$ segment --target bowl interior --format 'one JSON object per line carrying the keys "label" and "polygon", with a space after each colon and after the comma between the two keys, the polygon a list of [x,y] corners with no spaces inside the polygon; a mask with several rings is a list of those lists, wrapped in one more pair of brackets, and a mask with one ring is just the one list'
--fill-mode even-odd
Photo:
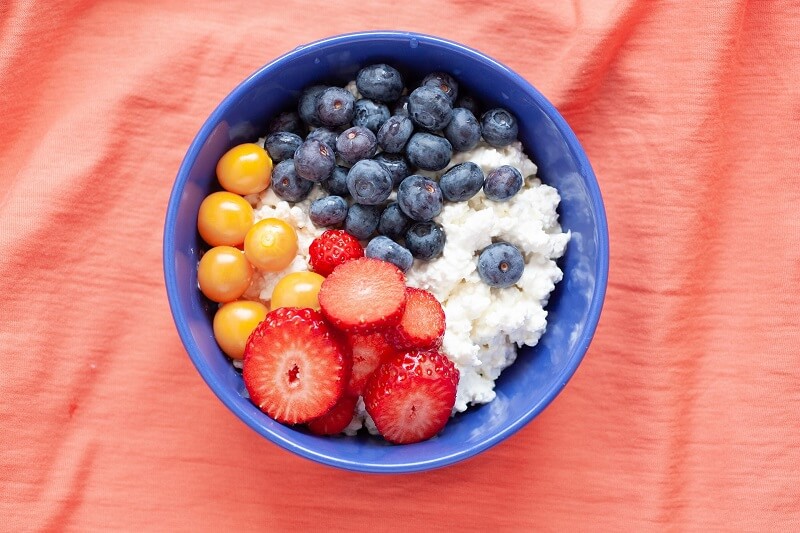
{"label": "bowl interior", "polygon": [[[564,387],[581,360],[595,330],[605,291],[608,259],[606,222],[599,190],[586,157],[568,126],[542,95],[512,71],[471,49],[429,36],[395,32],[376,32],[335,37],[299,48],[259,70],[234,90],[212,114],[194,141],[180,169],[168,207],[164,248],[165,276],[170,303],[179,333],[196,367],[217,396],[248,425],[277,444],[303,456],[338,467],[361,471],[392,472],[423,470],[447,465],[475,454],[509,436],[541,411]],[[519,118],[521,142],[538,167],[541,180],[557,188],[562,198],[559,211],[562,226],[572,234],[566,253],[560,262],[565,274],[549,301],[548,329],[536,347],[520,349],[517,361],[503,373],[496,387],[497,399],[455,417],[438,437],[415,445],[391,446],[372,438],[320,438],[272,421],[242,396],[244,385],[240,375],[217,347],[211,328],[212,309],[197,290],[196,267],[203,244],[196,231],[196,215],[201,201],[214,185],[216,160],[231,146],[258,138],[271,116],[295,104],[300,91],[308,85],[321,82],[343,84],[353,79],[359,67],[382,61],[398,67],[409,83],[434,70],[450,71],[460,83],[460,90],[475,96],[485,108],[503,105]]]}

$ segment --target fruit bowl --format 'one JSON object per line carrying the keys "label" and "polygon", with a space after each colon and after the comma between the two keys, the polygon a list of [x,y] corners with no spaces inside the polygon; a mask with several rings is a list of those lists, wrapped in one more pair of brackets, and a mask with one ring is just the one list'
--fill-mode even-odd
{"label": "fruit bowl", "polygon": [[[526,80],[496,61],[468,47],[436,37],[405,32],[382,31],[341,35],[301,46],[259,69],[233,90],[210,115],[191,144],[179,170],[168,205],[164,234],[164,273],[170,307],[180,337],[198,372],[221,401],[252,429],[283,448],[317,462],[354,471],[390,473],[421,471],[445,466],[470,458],[507,438],[527,424],[560,393],[581,362],[597,326],[605,294],[608,268],[608,231],[602,199],[593,171],[579,142],[559,112]],[[422,76],[434,70],[452,73],[471,94],[488,106],[506,108],[519,119],[519,139],[529,156],[536,162],[540,179],[560,192],[559,216],[562,228],[572,234],[565,254],[558,262],[565,275],[549,298],[547,330],[535,347],[520,348],[516,362],[504,371],[496,383],[496,399],[454,416],[439,435],[424,442],[397,446],[363,434],[355,437],[323,437],[275,422],[249,401],[242,377],[216,344],[211,326],[214,309],[198,290],[197,267],[203,245],[196,228],[199,205],[214,186],[216,162],[230,147],[259,138],[271,118],[294,104],[303,88],[322,82],[343,85],[354,78],[360,68],[376,62],[389,63],[411,76]]]}

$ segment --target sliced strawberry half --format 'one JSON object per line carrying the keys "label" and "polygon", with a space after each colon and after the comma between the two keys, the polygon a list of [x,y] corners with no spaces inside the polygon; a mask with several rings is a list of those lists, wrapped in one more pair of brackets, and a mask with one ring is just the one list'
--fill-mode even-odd
{"label": "sliced strawberry half", "polygon": [[365,406],[381,435],[388,441],[398,444],[416,443],[431,438],[443,429],[450,417],[455,400],[459,374],[452,362],[443,354],[433,351],[414,351],[399,355],[381,364],[370,379],[364,393]]}
{"label": "sliced strawberry half", "polygon": [[319,435],[335,435],[341,433],[352,421],[357,401],[357,397],[346,393],[330,410],[321,416],[310,421],[307,424],[308,429],[313,433]]}
{"label": "sliced strawberry half", "polygon": [[352,371],[347,389],[349,393],[357,396],[362,394],[369,378],[382,362],[397,354],[393,344],[389,342],[383,332],[373,332],[375,333],[349,335],[348,344],[352,354]]}
{"label": "sliced strawberry half", "polygon": [[395,326],[402,316],[406,301],[405,276],[395,265],[378,259],[364,257],[348,261],[336,267],[322,284],[318,296],[319,304],[324,315],[335,327],[351,333],[366,333]]}
{"label": "sliced strawberry half", "polygon": [[264,412],[277,421],[290,424],[303,423],[323,415],[335,405],[342,395],[349,380],[350,362],[346,349],[324,320],[321,314],[315,310],[285,307],[270,312],[249,337],[244,354],[243,378],[251,400]]}
{"label": "sliced strawberry half", "polygon": [[402,317],[399,323],[390,334],[390,338],[397,348],[401,350],[410,349],[432,349],[440,347],[445,330],[445,314],[440,303],[431,292],[421,289],[410,287],[406,289],[406,306]]}

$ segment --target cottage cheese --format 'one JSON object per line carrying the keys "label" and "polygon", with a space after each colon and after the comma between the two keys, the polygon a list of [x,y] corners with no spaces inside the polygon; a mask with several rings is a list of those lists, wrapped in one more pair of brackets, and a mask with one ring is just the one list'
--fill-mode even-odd
{"label": "cottage cheese", "polygon": [[[460,374],[454,413],[466,410],[470,404],[483,404],[495,399],[494,385],[501,372],[515,361],[518,346],[536,344],[545,330],[547,313],[544,308],[554,287],[563,277],[555,261],[564,254],[570,235],[561,231],[556,211],[560,198],[557,191],[536,178],[537,167],[523,152],[519,142],[499,150],[483,144],[468,152],[454,154],[450,166],[466,161],[474,161],[485,173],[504,164],[515,166],[525,177],[524,188],[510,200],[502,202],[489,201],[481,191],[467,202],[447,203],[435,221],[444,227],[446,242],[442,255],[433,261],[415,261],[407,276],[407,285],[430,290],[442,304],[446,315],[446,328],[442,349],[456,365]],[[292,204],[281,199],[270,188],[262,193],[245,197],[254,207],[256,221],[272,217],[283,219],[296,230],[298,238],[298,255],[285,270],[273,273],[259,272],[243,297],[268,303],[276,283],[288,273],[309,270],[309,245],[325,229],[315,227],[308,215],[310,204],[326,193],[316,186],[304,202]],[[504,240],[517,246],[523,253],[526,265],[522,278],[512,287],[494,290],[481,281],[477,272],[477,257],[482,249],[497,240]],[[354,418],[344,433],[352,435],[364,426],[372,434],[378,433],[364,406],[363,399],[359,399]],[[438,179],[444,171],[425,175]]]}
{"label": "cottage cheese", "polygon": [[[504,164],[515,166],[525,177],[524,188],[507,202],[489,201],[481,191],[467,202],[446,203],[440,215],[435,220],[445,229],[446,241],[442,256],[430,262],[416,261],[408,274],[408,285],[430,290],[442,303],[446,317],[446,329],[442,348],[461,372],[454,411],[465,411],[469,405],[489,402],[495,397],[494,384],[501,372],[515,360],[518,346],[536,344],[545,330],[547,313],[544,309],[550,293],[562,278],[562,273],[555,261],[563,255],[570,235],[561,231],[556,211],[560,198],[557,191],[535,177],[536,167],[524,153],[519,142],[502,149],[496,149],[483,144],[472,151],[455,155],[450,165],[470,160],[480,166],[485,173]],[[526,266],[522,277],[512,288],[494,289],[482,282],[477,272],[477,257],[482,249],[499,239],[515,245],[522,251]]]}

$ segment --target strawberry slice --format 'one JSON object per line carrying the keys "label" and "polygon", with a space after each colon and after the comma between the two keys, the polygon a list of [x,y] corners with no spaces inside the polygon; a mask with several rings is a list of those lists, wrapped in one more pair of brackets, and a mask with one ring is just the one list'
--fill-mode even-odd
{"label": "strawberry slice", "polygon": [[380,433],[387,441],[399,444],[416,443],[432,437],[442,430],[450,417],[455,400],[459,373],[448,357],[436,351],[412,351],[397,356],[381,364],[370,379],[364,393],[365,406]]}
{"label": "strawberry slice", "polygon": [[335,405],[343,393],[349,380],[350,362],[346,349],[324,320],[321,314],[315,310],[284,307],[270,312],[249,337],[244,354],[243,378],[251,400],[264,412],[277,421],[289,424],[303,423],[323,415]]}
{"label": "strawberry slice", "polygon": [[348,261],[336,267],[322,284],[318,296],[319,303],[323,314],[335,327],[350,333],[366,333],[395,326],[402,316],[406,301],[405,276],[395,265],[382,260],[365,257]]}
{"label": "strawberry slice", "polygon": [[323,415],[308,422],[307,427],[313,433],[319,435],[335,435],[341,433],[352,421],[357,401],[357,396],[346,394],[336,403],[336,405]]}
{"label": "strawberry slice", "polygon": [[397,348],[401,350],[408,349],[432,349],[440,347],[445,330],[445,315],[441,305],[433,294],[428,291],[408,286],[406,290],[406,306],[400,322],[390,334],[390,338]]}
{"label": "strawberry slice", "polygon": [[383,361],[397,354],[394,347],[386,338],[382,331],[368,334],[353,334],[348,337],[348,344],[352,353],[352,372],[347,389],[349,393],[357,396],[362,394],[369,378]]}

